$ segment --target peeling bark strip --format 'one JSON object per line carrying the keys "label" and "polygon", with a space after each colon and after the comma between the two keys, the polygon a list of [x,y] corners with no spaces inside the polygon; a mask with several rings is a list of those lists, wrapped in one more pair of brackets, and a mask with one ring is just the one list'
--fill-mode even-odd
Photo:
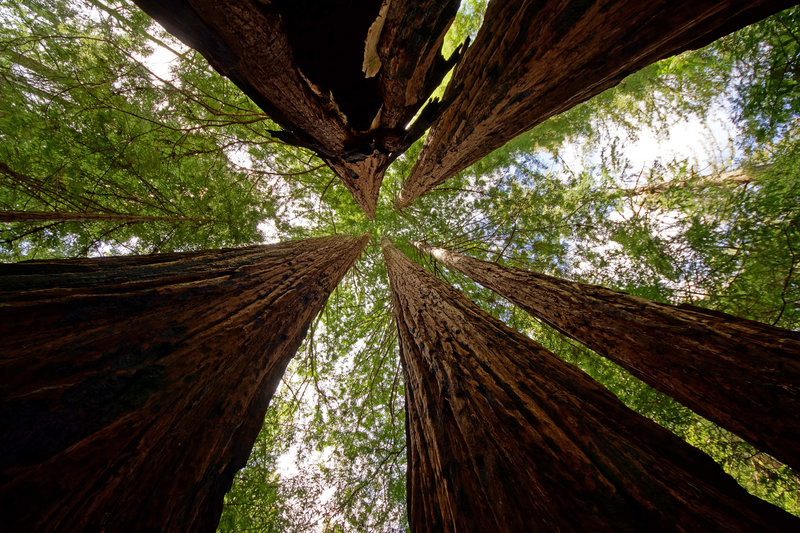
{"label": "peeling bark strip", "polygon": [[415,127],[416,134],[410,139],[404,129],[448,73],[461,57],[461,50],[457,51],[447,60],[440,54],[444,38],[457,13],[460,2],[456,0],[417,0],[413,1],[385,0],[388,5],[386,19],[377,49],[381,62],[379,78],[383,104],[380,114],[381,128],[389,131],[402,132],[403,138],[386,140],[387,148],[393,151],[404,151],[426,130],[430,123]]}
{"label": "peeling bark strip", "polygon": [[[233,82],[285,130],[274,134],[286,142],[313,150],[334,170],[368,216],[374,219],[378,194],[386,167],[420,136],[430,122],[406,132],[405,128],[459,57],[458,53],[446,62],[440,52],[445,33],[456,15],[458,0],[366,1],[354,8],[352,0],[330,0],[322,3],[306,0],[275,0],[271,2],[190,0],[134,0],[138,5],[178,38],[205,56],[214,68]],[[369,62],[368,77],[361,69]],[[428,113],[425,120],[436,116]]]}
{"label": "peeling bark strip", "polygon": [[245,465],[271,398],[287,364],[299,346],[315,314],[370,239],[367,234],[359,239],[324,238],[248,248],[130,257],[34,262],[0,265],[0,377],[0,496],[5,531],[214,531],[219,520],[224,496],[237,470]]}
{"label": "peeling bark strip", "polygon": [[483,312],[463,294],[433,277],[386,241],[384,249],[406,381],[409,522],[413,531],[591,531],[638,532],[647,530],[670,531],[795,531],[800,520],[748,494],[707,456],[623,405],[617,398],[577,368],[562,361],[536,343]]}
{"label": "peeling bark strip", "polygon": [[443,99],[453,101],[433,124],[417,162],[413,168],[394,207],[401,208],[520,134],[549,118],[615,85],[629,74],[667,56],[703,46],[720,37],[797,3],[789,0],[655,0],[646,2],[628,0],[491,0],[475,42],[457,67]]}
{"label": "peeling bark strip", "polygon": [[487,262],[424,244],[414,243],[419,249],[501,295],[551,326],[618,364],[649,385],[669,395],[711,421],[735,433],[794,468],[800,469],[800,333],[693,306],[674,306],[662,304],[602,287],[575,282]]}

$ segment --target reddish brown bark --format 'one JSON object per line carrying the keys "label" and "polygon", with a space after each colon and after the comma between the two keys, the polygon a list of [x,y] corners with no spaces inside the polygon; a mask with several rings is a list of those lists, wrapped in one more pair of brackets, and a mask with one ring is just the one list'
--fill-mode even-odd
{"label": "reddish brown bark", "polygon": [[461,293],[438,280],[386,242],[384,249],[406,380],[409,522],[414,531],[647,531],[790,531],[800,527],[800,520],[748,494],[711,459],[662,428],[628,409],[613,395],[575,367],[564,362],[540,346],[482,311]]}
{"label": "reddish brown bark", "polygon": [[[404,151],[419,135],[409,139],[404,129],[460,57],[460,50],[447,60],[440,54],[445,35],[457,13],[459,2],[447,0],[418,0],[411,2],[385,0],[384,5],[388,4],[386,16],[377,50],[381,65],[378,75],[383,103],[379,120],[383,129],[403,133],[403,138],[391,149]],[[420,135],[429,124],[415,127]]]}
{"label": "reddish brown bark", "polygon": [[726,428],[796,469],[800,470],[800,367],[800,333],[692,306],[670,306],[601,287],[575,282],[487,262],[424,244],[415,244],[437,259],[508,299],[534,316],[620,365],[651,386],[671,396],[701,415]]}
{"label": "reddish brown bark", "polygon": [[64,222],[120,221],[125,222],[143,222],[162,221],[185,222],[196,222],[201,223],[214,221],[211,219],[195,218],[189,217],[138,215],[119,213],[85,212],[43,211],[0,210],[0,223],[19,222],[39,222],[43,221]]}
{"label": "reddish brown bark", "polygon": [[[378,193],[387,165],[423,133],[426,124],[406,132],[405,127],[459,56],[445,62],[440,53],[442,40],[458,9],[458,0],[422,0],[382,3],[378,0],[359,3],[356,10],[350,0],[311,2],[299,0],[276,0],[272,2],[188,0],[135,0],[138,5],[188,45],[201,52],[218,71],[228,77],[285,130],[274,134],[287,142],[313,150],[332,167],[370,219],[374,218]],[[368,77],[362,70],[369,61]]]}
{"label": "reddish brown bark", "polygon": [[655,61],[682,51],[702,46],[724,35],[794,4],[788,0],[660,0],[645,2],[629,0],[492,0],[476,40],[459,63],[443,99],[452,102],[433,124],[417,162],[412,170],[394,207],[401,208],[507,142],[550,117],[566,110],[616,84],[629,74]]}
{"label": "reddish brown bark", "polygon": [[32,262],[0,266],[0,377],[0,493],[4,531],[213,531],[218,523],[224,497],[236,471],[245,464],[272,394],[313,319],[330,293],[365,246],[368,236],[355,239],[325,238],[249,248],[131,257]]}

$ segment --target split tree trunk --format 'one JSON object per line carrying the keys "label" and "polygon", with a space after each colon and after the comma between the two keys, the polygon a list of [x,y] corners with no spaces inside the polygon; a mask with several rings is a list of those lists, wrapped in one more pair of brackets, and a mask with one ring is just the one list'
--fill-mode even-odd
{"label": "split tree trunk", "polygon": [[520,134],[549,118],[615,85],[627,75],[669,55],[703,46],[722,36],[794,4],[788,0],[657,0],[646,2],[630,0],[491,0],[476,40],[459,63],[443,99],[452,102],[433,124],[418,160],[412,170],[394,207],[401,208]]}
{"label": "split tree trunk", "polygon": [[434,258],[496,292],[556,329],[618,364],[649,385],[669,395],[706,418],[744,438],[755,446],[800,471],[800,338],[799,333],[693,306],[674,306],[655,302],[598,286],[574,282],[480,260],[424,244],[414,243],[418,248],[431,254]]}
{"label": "split tree trunk", "polygon": [[43,221],[62,222],[86,222],[103,221],[142,222],[164,221],[177,222],[193,222],[204,223],[213,222],[213,219],[173,216],[163,216],[137,215],[121,213],[85,212],[47,211],[34,211],[0,210],[0,223],[21,222],[39,222]]}
{"label": "split tree trunk", "polygon": [[130,257],[28,262],[0,266],[0,377],[0,498],[5,531],[215,531],[225,495],[237,470],[245,465],[268,405],[289,360],[293,357],[315,315],[369,240],[367,235],[357,239],[326,238],[236,249]]}
{"label": "split tree trunk", "polygon": [[461,57],[462,50],[458,50],[446,61],[441,53],[445,35],[457,13],[460,2],[451,0],[427,0],[399,1],[383,0],[386,16],[375,52],[380,60],[380,69],[377,73],[383,104],[380,114],[380,128],[402,135],[399,139],[390,139],[397,144],[392,145],[385,141],[388,150],[393,152],[404,151],[427,129],[435,115],[426,114],[428,118],[422,120],[423,124],[414,124],[415,134],[410,138],[404,127],[410,122],[443,79]]}
{"label": "split tree trunk", "polygon": [[800,527],[798,519],[746,492],[708,457],[664,429],[627,408],[617,398],[577,368],[562,361],[537,344],[482,311],[458,291],[433,277],[386,241],[384,249],[406,381],[409,521],[413,531],[633,531],[790,531]]}
{"label": "split tree trunk", "polygon": [[457,53],[446,62],[441,55],[441,44],[459,6],[458,0],[362,1],[355,10],[351,0],[312,2],[297,0],[275,0],[271,2],[188,0],[134,0],[138,5],[178,38],[204,55],[215,69],[230,79],[284,129],[274,134],[288,143],[312,149],[334,170],[368,216],[374,219],[379,189],[387,166],[425,131],[435,114],[425,113],[425,123],[407,132],[405,128],[459,57]]}

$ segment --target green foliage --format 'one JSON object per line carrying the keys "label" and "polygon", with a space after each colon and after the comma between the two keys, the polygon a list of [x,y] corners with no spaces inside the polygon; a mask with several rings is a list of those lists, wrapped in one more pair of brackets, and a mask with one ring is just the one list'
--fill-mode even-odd
{"label": "green foliage", "polygon": [[293,417],[296,406],[277,398],[272,401],[264,423],[250,457],[246,468],[237,473],[232,490],[226,495],[224,504],[226,511],[222,516],[218,528],[223,531],[247,531],[255,528],[265,532],[282,532],[290,524],[281,516],[280,511],[282,499],[280,478],[275,471],[278,454],[282,451],[281,444],[284,437],[292,434],[291,428],[287,432],[281,421]]}
{"label": "green foliage", "polygon": [[729,37],[722,39],[717,47],[723,59],[733,65],[735,74],[733,86],[739,117],[745,133],[751,142],[768,142],[783,135],[796,121],[800,106],[799,88],[800,74],[800,10],[790,9],[736,33],[736,38]]}
{"label": "green foliage", "polygon": [[[32,1],[0,3],[0,209],[85,212],[162,216],[171,220],[144,222],[62,222],[5,224],[0,230],[2,260],[209,248],[262,241],[258,226],[270,228],[269,240],[371,232],[369,247],[331,297],[283,379],[249,461],[227,495],[219,531],[394,531],[406,529],[404,384],[379,241],[389,235],[404,252],[462,290],[485,309],[590,374],[632,407],[713,456],[754,493],[795,513],[800,512],[798,475],[636,380],[621,369],[539,323],[471,280],[446,270],[408,245],[413,240],[424,241],[489,260],[617,288],[659,301],[692,303],[795,329],[800,328],[798,197],[800,154],[796,79],[800,9],[789,10],[700,50],[667,59],[626,78],[620,85],[550,120],[499,149],[399,213],[391,208],[422,145],[420,140],[392,164],[385,175],[375,222],[369,221],[334,174],[312,153],[277,142],[268,131],[277,127],[237,89],[127,2]],[[714,109],[727,109],[740,127],[737,138],[702,165],[687,158],[654,160],[643,168],[630,160],[630,145],[649,130],[662,139],[692,119],[708,121]],[[486,2],[466,0],[445,42],[446,55],[478,30]],[[734,167],[754,174],[751,181],[726,181],[724,171]],[[169,72],[154,72],[153,51],[171,58]]]}
{"label": "green foliage", "polygon": [[142,61],[161,40],[151,34],[150,19],[126,4],[84,6],[67,2],[30,3],[2,5],[3,26],[0,41],[0,208],[27,211],[61,211],[161,217],[167,219],[156,223],[121,221],[98,223],[18,223],[2,229],[2,254],[8,259],[85,255],[110,250],[139,252],[214,247],[256,242],[261,238],[256,227],[261,220],[275,215],[276,203],[267,193],[263,177],[236,164],[242,151],[262,149],[274,142],[267,137],[268,119],[226,81],[212,71],[197,54],[183,51],[176,58],[175,74],[170,80],[157,77]]}
{"label": "green foliage", "polygon": [[[274,527],[295,531],[319,530],[332,531],[374,531],[405,528],[405,436],[403,402],[403,380],[379,247],[373,243],[333,294],[283,380],[283,384],[274,402],[247,467],[239,473],[244,479],[235,483],[228,497],[219,530],[237,531],[251,527],[267,531]],[[268,501],[273,516],[255,515],[248,503],[252,490],[249,476],[278,481],[276,496]],[[291,467],[276,468],[276,457],[281,454],[291,461]],[[266,470],[262,465],[261,449],[271,450]],[[273,411],[276,402],[282,412],[278,417]],[[242,524],[243,515],[250,521]]]}

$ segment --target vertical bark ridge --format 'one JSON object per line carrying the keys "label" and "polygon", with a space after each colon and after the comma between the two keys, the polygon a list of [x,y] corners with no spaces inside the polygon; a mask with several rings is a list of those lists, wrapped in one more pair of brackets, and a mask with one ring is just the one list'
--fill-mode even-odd
{"label": "vertical bark ridge", "polygon": [[722,36],[794,4],[788,0],[658,0],[644,3],[632,0],[492,0],[489,5],[476,40],[459,63],[443,99],[451,102],[432,125],[422,151],[405,184],[394,207],[401,208],[520,134],[549,118],[615,85],[629,74],[667,56],[705,45]]}
{"label": "vertical bark ridge", "polygon": [[385,240],[384,250],[405,375],[408,424],[409,520],[413,531],[640,531],[647,529],[670,531],[787,531],[799,526],[800,520],[748,494],[711,459],[662,428],[628,409],[613,395],[575,367],[564,362],[528,338],[511,329],[478,308],[461,293],[432,276]]}
{"label": "vertical bark ridge", "polygon": [[733,432],[792,467],[800,470],[800,401],[800,333],[692,306],[674,306],[655,302],[603,287],[575,282],[484,261],[422,243],[413,243],[417,248],[506,298],[530,314],[621,366],[649,385],[669,395],[704,417]]}
{"label": "vertical bark ridge", "polygon": [[313,318],[369,240],[367,235],[359,238],[324,238],[245,248],[131,257],[26,262],[0,266],[0,337],[5,341],[0,357],[0,497],[6,531],[213,531],[220,517],[223,499],[237,470],[245,464],[271,398],[287,364],[296,351]]}

